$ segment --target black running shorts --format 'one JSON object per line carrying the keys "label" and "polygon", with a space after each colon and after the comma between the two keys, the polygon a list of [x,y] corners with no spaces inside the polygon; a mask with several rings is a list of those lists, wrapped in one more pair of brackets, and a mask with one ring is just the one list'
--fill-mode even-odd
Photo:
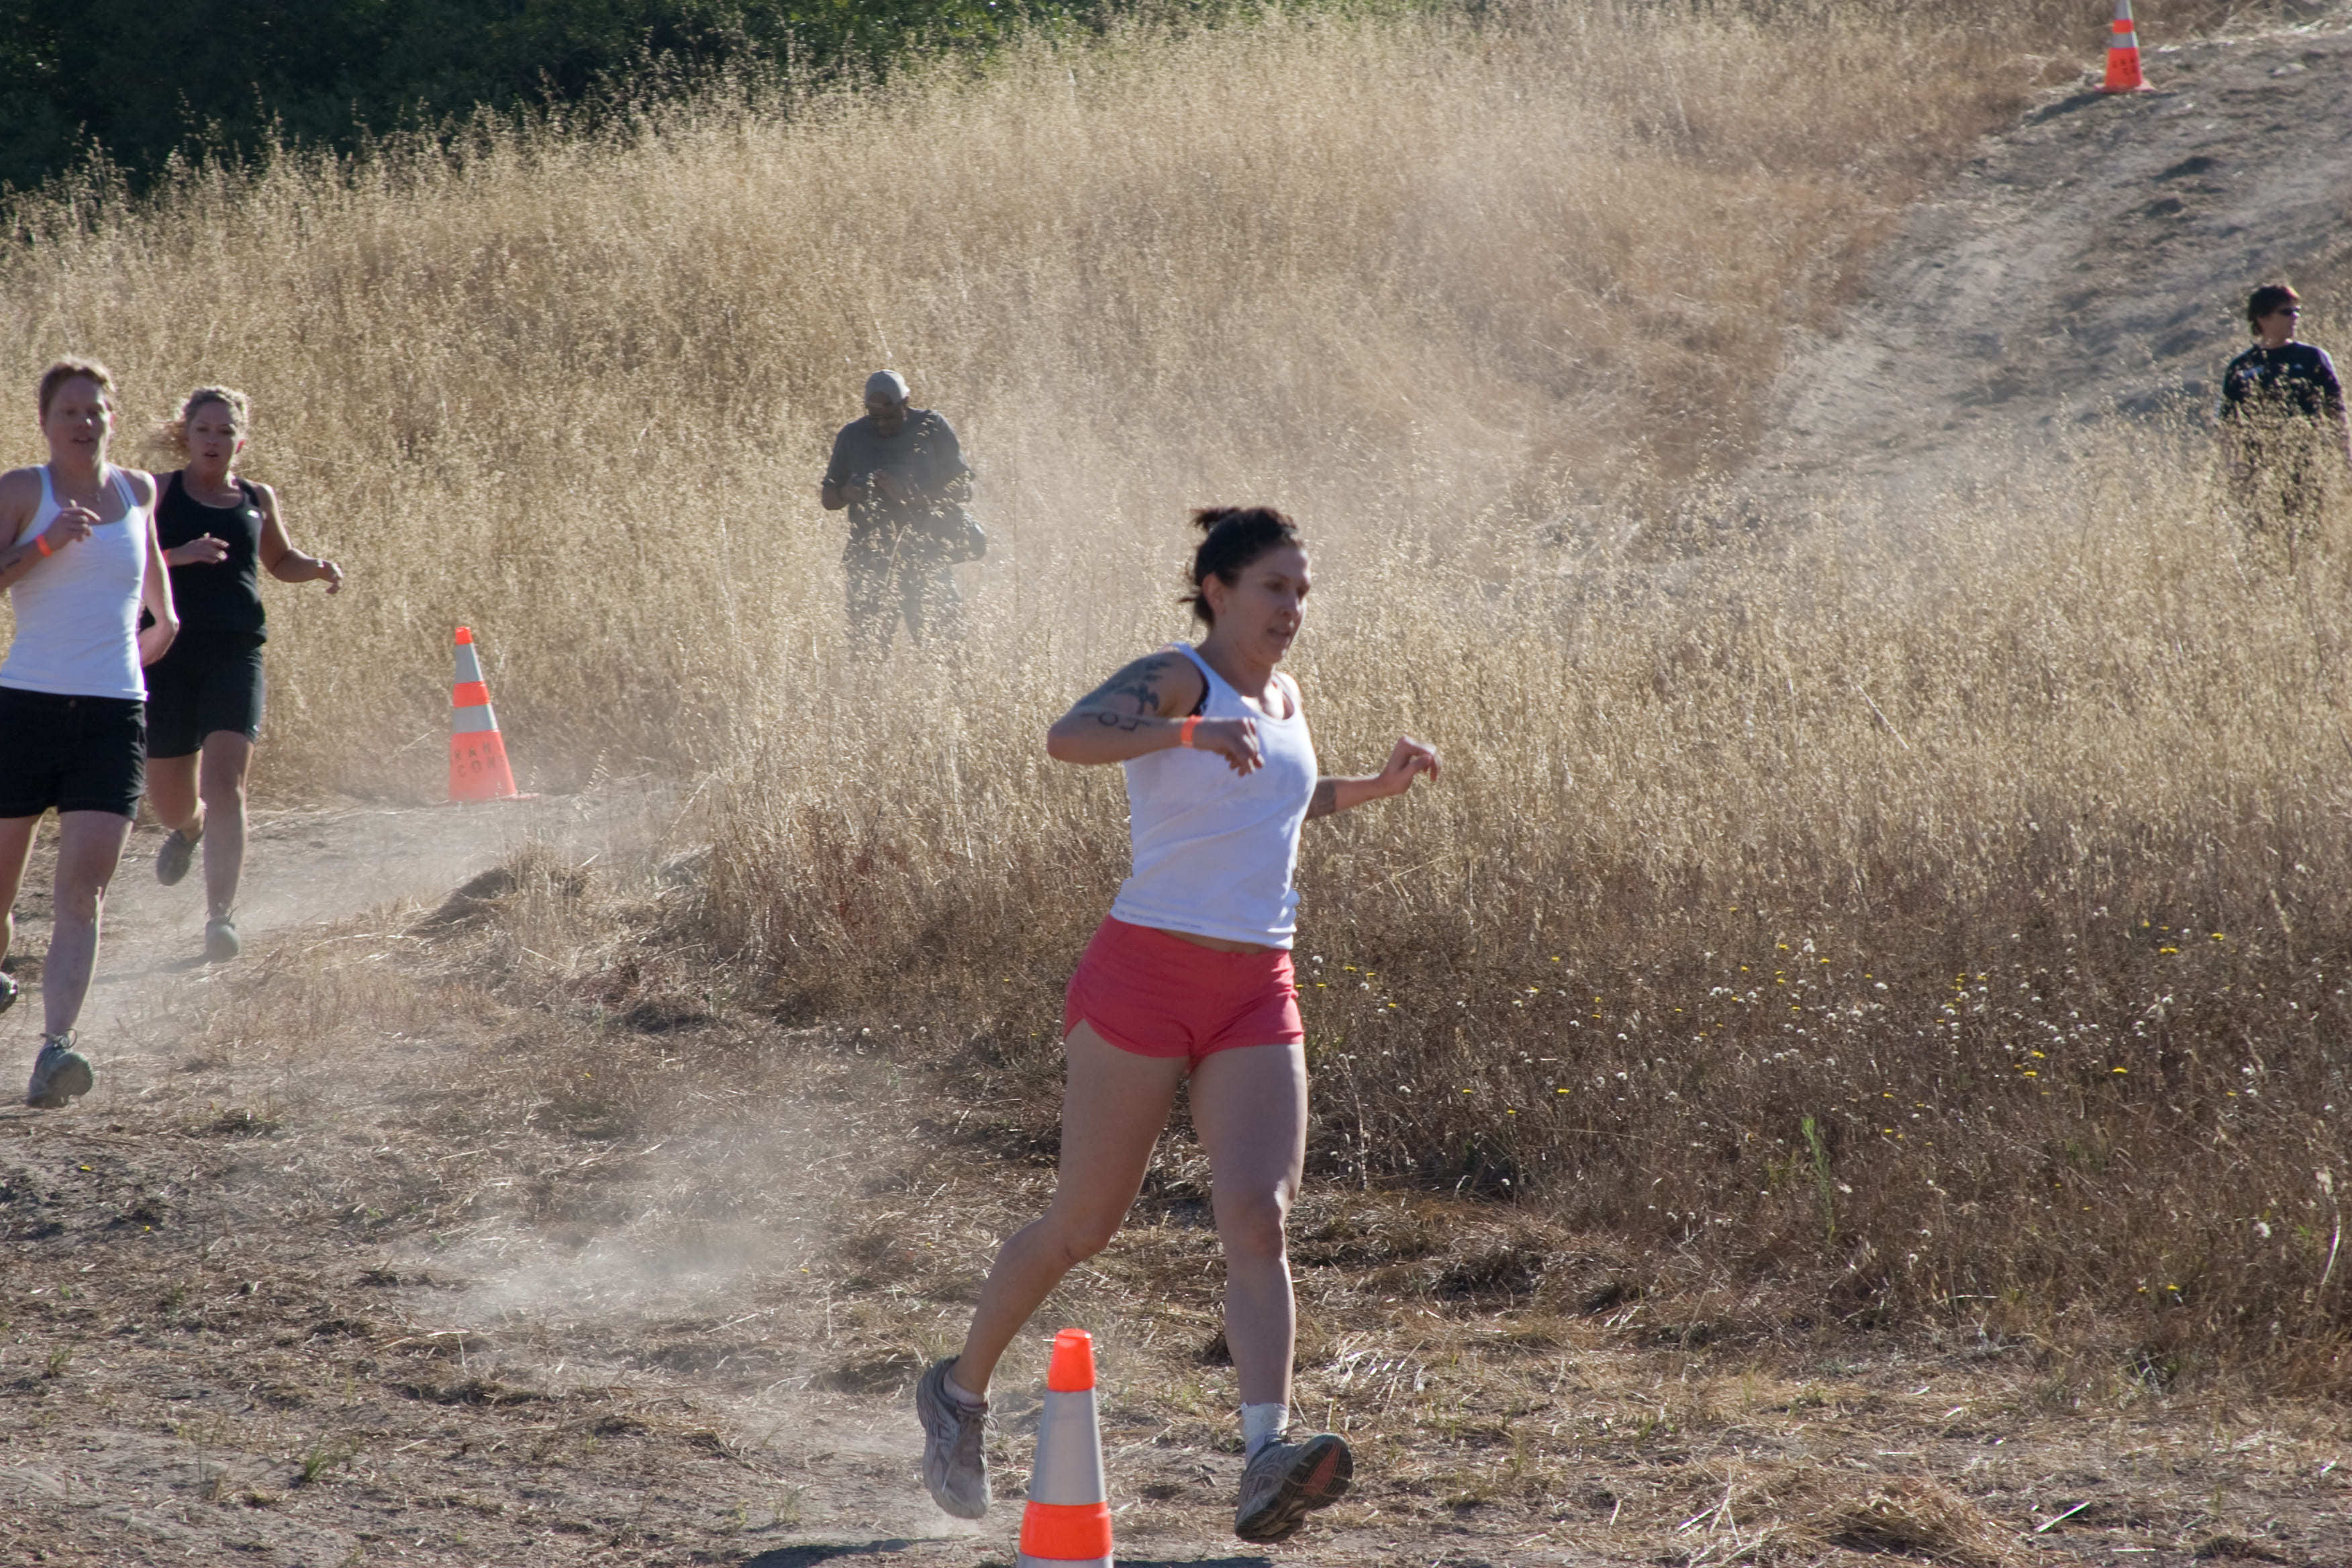
{"label": "black running shorts", "polygon": [[222,730],[240,733],[249,740],[257,739],[264,708],[262,644],[244,634],[184,634],[146,673],[148,690],[148,756],[173,759],[198,752],[205,736]]}
{"label": "black running shorts", "polygon": [[143,789],[146,733],[142,703],[137,700],[55,695],[0,687],[0,819],[37,816],[51,806],[61,812],[100,811],[133,818]]}

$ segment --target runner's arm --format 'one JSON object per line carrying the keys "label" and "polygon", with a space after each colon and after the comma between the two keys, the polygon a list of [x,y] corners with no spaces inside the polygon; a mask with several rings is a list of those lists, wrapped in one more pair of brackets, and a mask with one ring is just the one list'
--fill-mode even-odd
{"label": "runner's arm", "polygon": [[[172,568],[185,566],[219,563],[226,559],[228,552],[226,542],[209,532],[164,552],[163,559],[166,566]],[[160,506],[160,498],[169,482],[168,474],[151,472],[149,477],[155,488]]]}
{"label": "runner's arm", "polygon": [[1323,776],[1318,783],[1309,804],[1307,818],[1331,816],[1373,800],[1402,795],[1410,788],[1414,779],[1425,773],[1434,782],[1441,774],[1440,758],[1433,749],[1407,736],[1399,738],[1385,766],[1379,774],[1364,777]]}
{"label": "runner's arm", "polygon": [[[1048,729],[1047,753],[1057,761],[1084,765],[1118,763],[1181,744],[1185,721],[1205,696],[1205,680],[1191,659],[1176,652],[1159,652],[1131,662],[1082,699]],[[1240,773],[1254,771],[1259,761],[1255,721],[1244,720],[1202,720],[1193,728],[1193,747],[1216,752]]]}
{"label": "runner's arm", "polygon": [[257,483],[255,487],[260,496],[263,524],[257,552],[260,563],[276,579],[289,584],[324,580],[330,595],[340,591],[344,577],[337,563],[300,552],[292,546],[273,488]]}
{"label": "runner's arm", "polygon": [[138,633],[138,647],[142,666],[152,664],[163,657],[177,636],[180,622],[171,595],[169,576],[153,513],[154,490],[150,479],[143,502],[149,516],[149,535],[142,576],[142,602],[154,623]]}
{"label": "runner's arm", "polygon": [[[61,507],[48,526],[37,535],[27,535],[0,549],[0,592],[37,569],[41,561],[88,538],[99,521],[95,513],[77,502]],[[20,468],[0,477],[0,532],[15,540],[39,508],[42,490],[37,469]]]}
{"label": "runner's arm", "polygon": [[17,469],[0,477],[0,536],[13,542],[0,545],[0,591],[4,591],[27,574],[42,557],[34,538],[18,539],[34,510],[38,490],[29,480],[30,470]]}

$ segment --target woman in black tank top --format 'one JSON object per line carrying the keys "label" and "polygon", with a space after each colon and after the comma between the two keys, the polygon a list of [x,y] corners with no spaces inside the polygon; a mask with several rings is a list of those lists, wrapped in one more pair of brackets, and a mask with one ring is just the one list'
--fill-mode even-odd
{"label": "woman in black tank top", "polygon": [[288,583],[324,581],[331,595],[340,590],[343,574],[335,563],[294,550],[272,489],[235,476],[233,465],[246,444],[249,413],[243,393],[210,385],[192,393],[166,433],[187,458],[181,471],[158,477],[157,529],[182,619],[182,633],[170,653],[149,670],[147,784],[150,803],[169,833],[156,860],[158,879],[170,886],[185,877],[197,842],[204,842],[207,901],[206,957],[215,963],[236,957],[241,948],[233,918],[246,838],[246,783],[264,705],[261,658],[267,623],[258,587],[259,571]]}

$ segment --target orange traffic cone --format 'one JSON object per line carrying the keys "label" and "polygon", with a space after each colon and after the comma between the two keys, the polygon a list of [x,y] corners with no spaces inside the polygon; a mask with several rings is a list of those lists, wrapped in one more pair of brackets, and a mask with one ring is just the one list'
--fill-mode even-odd
{"label": "orange traffic cone", "polygon": [[1055,1342],[1028,1496],[1020,1537],[1016,1568],[1112,1568],[1112,1526],[1107,1498],[1095,1399],[1095,1373],[1091,1337],[1082,1330],[1064,1329]]}
{"label": "orange traffic cone", "polygon": [[515,798],[518,795],[469,628],[461,626],[456,629],[456,668],[452,700],[453,718],[450,755],[449,798],[453,803]]}
{"label": "orange traffic cone", "polygon": [[2153,90],[2142,76],[2138,44],[2130,0],[2117,0],[2102,90],[2105,93],[2134,92]]}

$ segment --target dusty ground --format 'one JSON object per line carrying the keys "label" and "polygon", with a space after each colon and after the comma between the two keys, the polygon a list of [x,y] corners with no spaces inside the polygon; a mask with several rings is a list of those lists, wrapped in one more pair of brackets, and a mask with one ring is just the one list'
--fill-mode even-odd
{"label": "dusty ground", "polygon": [[[126,874],[94,1045],[103,1087],[70,1115],[0,1111],[0,1221],[7,1229],[0,1343],[0,1561],[813,1564],[851,1559],[926,1565],[1008,1563],[1017,1507],[972,1531],[933,1511],[913,1478],[908,1377],[951,1342],[993,1240],[1044,1197],[1046,1157],[998,1105],[951,1097],[889,1029],[786,1030],[719,993],[664,989],[663,952],[644,945],[564,950],[583,932],[660,930],[661,876],[595,876],[663,827],[657,802],[620,810],[558,800],[506,811],[281,814],[260,836],[249,958],[217,973],[174,962],[194,933],[193,893]],[[2352,1561],[2352,1439],[2338,1411],[2251,1402],[1982,1334],[1961,1304],[1945,1331],[1905,1339],[1796,1321],[1770,1328],[1510,1208],[1405,1194],[1315,1192],[1298,1216],[1304,1411],[1351,1433],[1364,1459],[1362,1489],[1293,1547],[1247,1551],[1225,1532],[1238,1467],[1215,1333],[1215,1259],[1196,1159],[1172,1138],[1130,1234],[1055,1301],[1006,1375],[1000,1489],[1018,1499],[1045,1330],[1073,1321],[1099,1333],[1112,1494],[1126,1562],[1244,1564],[1813,1562],[1906,1546],[1954,1562]],[[529,834],[540,879],[435,921],[436,892]],[[362,918],[318,924],[338,900]]]}
{"label": "dusty ground", "polygon": [[[992,1243],[1043,1199],[1049,1166],[1012,1105],[1048,1085],[939,1079],[883,1021],[829,1030],[784,1029],[660,947],[663,901],[692,868],[644,872],[643,848],[673,841],[664,801],[623,791],[487,810],[361,808],[268,815],[257,833],[242,963],[198,966],[199,894],[153,886],[144,830],[121,880],[88,1032],[102,1084],[69,1114],[0,1113],[0,1561],[48,1563],[1007,1564],[1045,1332],[1074,1321],[1099,1335],[1111,1486],[1124,1561],[1192,1564],[1858,1562],[1867,1553],[1966,1563],[2352,1563],[2352,1433],[2338,1408],[2284,1404],[1983,1332],[1964,1301],[1937,1331],[1902,1337],[1769,1315],[1690,1281],[1638,1275],[1601,1238],[1561,1234],[1513,1209],[1410,1194],[1312,1192],[1297,1220],[1303,1413],[1358,1442],[1361,1489],[1293,1545],[1259,1552],[1225,1532],[1238,1465],[1215,1330],[1215,1253],[1190,1145],[1171,1139],[1132,1231],[1054,1303],[1005,1371],[998,1512],[976,1531],[940,1517],[914,1480],[909,1375],[951,1344]],[[1843,332],[1800,361],[1767,468],[1802,486],[1859,471],[1889,482],[1979,459],[1988,441],[2056,444],[2080,411],[2197,397],[2240,338],[2230,312],[2249,275],[2341,250],[2352,166],[2352,37],[2317,31],[2151,54],[2159,93],[2122,102],[2057,94],[1915,218]],[[432,919],[446,893],[532,839],[518,887]],[[23,1071],[37,1002],[0,1029]],[[47,900],[33,894],[20,952],[41,950]]]}

